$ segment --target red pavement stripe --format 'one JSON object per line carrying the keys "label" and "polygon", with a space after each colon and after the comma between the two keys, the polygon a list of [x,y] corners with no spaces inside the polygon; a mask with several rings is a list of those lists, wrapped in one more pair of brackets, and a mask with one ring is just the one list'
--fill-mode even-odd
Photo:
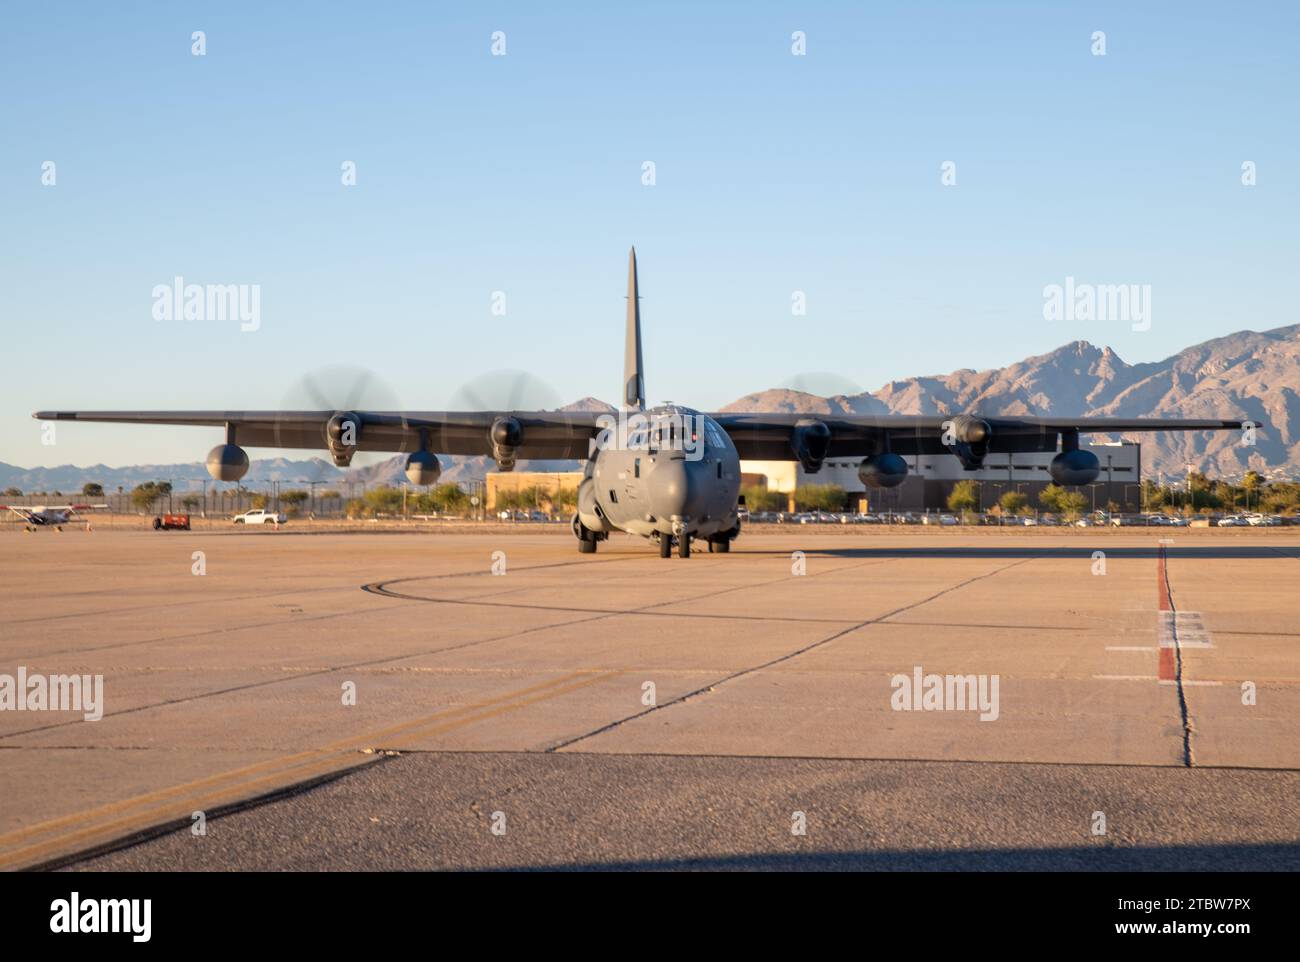
{"label": "red pavement stripe", "polygon": [[1176,680],[1176,655],[1174,647],[1161,647],[1159,654],[1158,680],[1171,682]]}

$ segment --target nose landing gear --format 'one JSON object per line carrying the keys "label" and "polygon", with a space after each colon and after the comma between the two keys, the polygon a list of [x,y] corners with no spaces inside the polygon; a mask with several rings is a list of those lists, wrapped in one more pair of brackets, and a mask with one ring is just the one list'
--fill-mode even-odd
{"label": "nose landing gear", "polygon": [[658,538],[659,554],[660,558],[671,558],[673,546],[676,543],[678,550],[678,557],[683,558],[689,558],[691,553],[691,535],[683,534],[675,537],[670,535],[660,534]]}

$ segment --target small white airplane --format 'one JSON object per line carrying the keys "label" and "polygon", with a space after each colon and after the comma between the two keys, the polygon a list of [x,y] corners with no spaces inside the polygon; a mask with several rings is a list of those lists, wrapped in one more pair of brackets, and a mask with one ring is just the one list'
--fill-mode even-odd
{"label": "small white airplane", "polygon": [[0,505],[0,509],[7,509],[23,519],[25,531],[32,531],[39,527],[53,527],[59,532],[65,524],[80,523],[85,524],[85,530],[90,530],[90,520],[80,517],[80,512],[91,510],[107,510],[108,504],[68,504],[51,506],[28,506]]}

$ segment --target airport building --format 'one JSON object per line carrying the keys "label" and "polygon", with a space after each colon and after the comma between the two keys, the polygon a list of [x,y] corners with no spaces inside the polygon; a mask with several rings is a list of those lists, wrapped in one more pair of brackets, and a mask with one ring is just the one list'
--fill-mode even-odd
{"label": "airport building", "polygon": [[507,472],[491,471],[486,474],[485,485],[485,499],[488,510],[495,510],[498,505],[498,495],[503,492],[517,493],[535,488],[544,502],[547,495],[563,490],[575,495],[584,475],[581,471],[567,472],[547,472],[515,471]]}
{"label": "airport building", "polygon": [[[945,455],[906,455],[909,472],[903,483],[894,488],[867,488],[857,476],[859,459],[828,459],[818,474],[807,474],[797,462],[777,461],[743,461],[742,466],[743,485],[764,484],[771,490],[787,493],[807,484],[835,484],[849,493],[848,510],[861,512],[900,511],[918,512],[947,510],[947,499],[958,481],[976,480],[982,511],[991,507],[1008,491],[1019,491],[1027,496],[1031,506],[1038,507],[1038,493],[1052,482],[1048,469],[1055,452],[988,455],[981,470],[965,471],[956,457]],[[1139,512],[1141,499],[1140,444],[1125,441],[1079,445],[1097,456],[1102,469],[1096,482],[1082,488],[1094,507],[1103,508],[1113,501],[1124,512]]]}

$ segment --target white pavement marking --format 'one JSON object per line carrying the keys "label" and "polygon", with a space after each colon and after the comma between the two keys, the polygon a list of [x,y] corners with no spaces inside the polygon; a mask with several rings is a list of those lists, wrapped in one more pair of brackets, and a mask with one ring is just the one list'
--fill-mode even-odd
{"label": "white pavement marking", "polygon": [[1161,611],[1158,631],[1161,647],[1210,648],[1214,647],[1211,635],[1204,625],[1199,612],[1181,611]]}
{"label": "white pavement marking", "polygon": [[1136,675],[1115,675],[1093,674],[1093,678],[1099,680],[1136,681],[1147,681],[1158,680],[1156,676]]}

